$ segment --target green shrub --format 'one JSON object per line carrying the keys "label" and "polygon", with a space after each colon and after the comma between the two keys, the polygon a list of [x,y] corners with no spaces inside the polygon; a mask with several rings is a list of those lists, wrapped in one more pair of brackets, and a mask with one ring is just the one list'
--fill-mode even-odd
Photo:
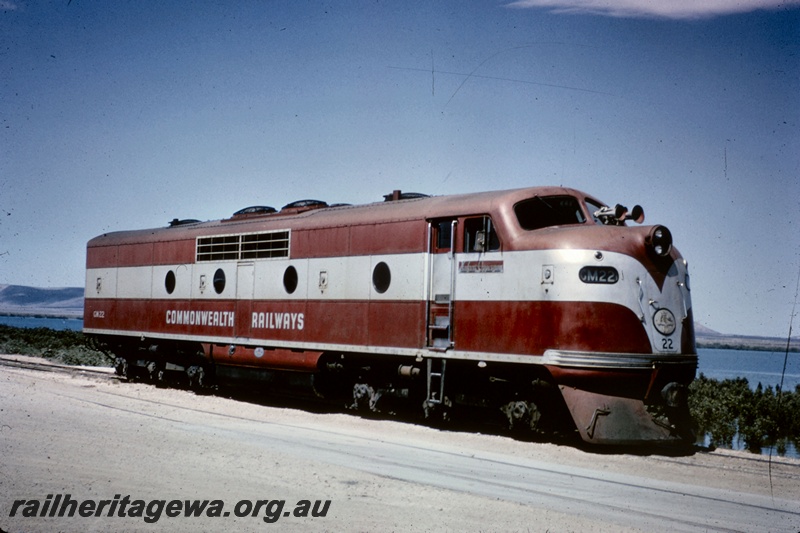
{"label": "green shrub", "polygon": [[770,386],[763,388],[760,383],[753,391],[745,378],[729,379],[721,381],[710,379],[701,374],[690,386],[689,404],[690,410],[700,435],[708,435],[710,444],[720,447],[732,448],[735,441],[751,452],[760,453],[765,446],[775,446],[779,454],[785,453],[788,443],[792,441],[797,449],[800,438],[800,386],[793,392],[784,392],[780,394]]}
{"label": "green shrub", "polygon": [[0,325],[0,353],[26,355],[43,357],[62,364],[89,366],[112,366],[112,360],[102,352],[92,347],[90,340],[81,331],[63,330],[54,330],[47,328],[18,328]]}

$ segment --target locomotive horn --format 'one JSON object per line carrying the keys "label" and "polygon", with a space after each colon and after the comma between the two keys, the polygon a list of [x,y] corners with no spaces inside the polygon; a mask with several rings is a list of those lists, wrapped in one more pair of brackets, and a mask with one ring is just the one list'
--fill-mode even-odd
{"label": "locomotive horn", "polygon": [[641,206],[637,204],[632,210],[630,216],[636,223],[640,224],[644,222],[645,218],[644,210]]}
{"label": "locomotive horn", "polygon": [[617,204],[614,209],[615,209],[615,216],[619,221],[628,220],[632,220],[640,225],[644,220],[644,213],[643,209],[639,204],[635,205],[633,209],[629,212],[627,207]]}
{"label": "locomotive horn", "polygon": [[604,219],[605,223],[614,222],[612,223],[621,222],[629,219],[640,224],[644,221],[644,213],[643,209],[640,205],[636,204],[630,212],[627,207],[617,203],[614,207],[604,207],[595,212],[594,215]]}

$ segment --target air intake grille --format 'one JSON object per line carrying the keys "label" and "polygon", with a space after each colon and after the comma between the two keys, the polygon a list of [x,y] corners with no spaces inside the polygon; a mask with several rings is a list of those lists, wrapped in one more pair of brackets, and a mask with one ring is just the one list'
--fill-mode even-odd
{"label": "air intake grille", "polygon": [[197,262],[208,261],[243,260],[279,258],[289,257],[289,230],[272,232],[248,234],[201,237],[197,239],[196,256]]}

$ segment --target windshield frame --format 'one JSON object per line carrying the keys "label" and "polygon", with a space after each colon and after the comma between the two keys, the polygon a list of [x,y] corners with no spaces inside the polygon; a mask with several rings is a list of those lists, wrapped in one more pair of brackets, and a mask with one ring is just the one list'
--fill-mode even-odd
{"label": "windshield frame", "polygon": [[555,194],[545,196],[537,195],[521,200],[513,205],[513,210],[518,225],[525,231],[533,231],[545,228],[578,225],[585,225],[591,216],[584,201],[572,194]]}

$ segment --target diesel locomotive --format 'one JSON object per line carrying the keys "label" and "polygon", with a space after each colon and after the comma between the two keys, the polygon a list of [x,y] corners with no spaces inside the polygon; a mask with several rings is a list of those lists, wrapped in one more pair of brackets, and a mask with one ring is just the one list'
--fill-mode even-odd
{"label": "diesel locomotive", "polygon": [[84,332],[102,341],[115,356],[119,375],[157,380],[178,377],[194,388],[223,383],[268,389],[280,383],[305,382],[316,395],[337,400],[354,409],[378,411],[400,403],[436,419],[465,411],[495,416],[514,431],[578,433],[585,442],[603,444],[688,443],[692,438],[687,402],[687,387],[694,378],[697,365],[688,269],[665,225],[642,226],[643,209],[608,205],[578,190],[560,187],[535,187],[513,190],[439,196],[394,191],[379,202],[358,206],[303,199],[280,208],[251,206],[215,221],[173,220],[167,227],[102,234],[87,244]]}

